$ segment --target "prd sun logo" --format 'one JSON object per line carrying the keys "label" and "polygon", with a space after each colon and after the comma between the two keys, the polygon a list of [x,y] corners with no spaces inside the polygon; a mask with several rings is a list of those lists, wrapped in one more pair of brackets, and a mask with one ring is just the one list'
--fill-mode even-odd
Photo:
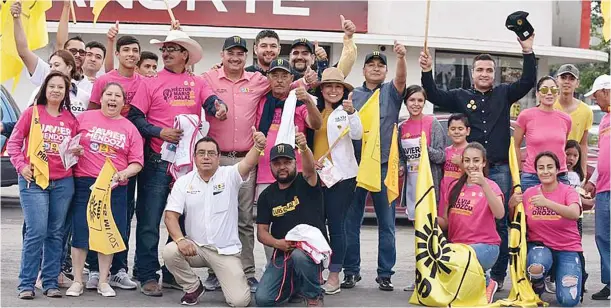
{"label": "prd sun logo", "polygon": [[423,228],[424,232],[417,230],[415,231],[416,237],[418,253],[416,256],[416,263],[425,258],[424,265],[430,270],[429,277],[434,279],[438,273],[444,272],[448,275],[453,271],[443,263],[450,261],[448,253],[453,250],[448,245],[446,238],[440,230],[437,223],[437,219],[432,217],[432,214],[428,213],[427,218],[428,224],[425,224]]}

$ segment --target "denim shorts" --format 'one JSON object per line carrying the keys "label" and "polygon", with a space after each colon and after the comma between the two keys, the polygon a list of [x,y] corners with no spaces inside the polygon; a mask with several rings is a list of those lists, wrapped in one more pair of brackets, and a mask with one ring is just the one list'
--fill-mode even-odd
{"label": "denim shorts", "polygon": [[[87,207],[91,192],[90,188],[95,182],[96,178],[86,177],[74,177],[74,186],[75,190],[71,208],[72,212],[72,247],[83,249],[89,249],[89,230],[87,220]],[[113,189],[111,195],[111,211],[116,225],[122,237],[125,237],[127,230],[127,185],[120,185]]]}

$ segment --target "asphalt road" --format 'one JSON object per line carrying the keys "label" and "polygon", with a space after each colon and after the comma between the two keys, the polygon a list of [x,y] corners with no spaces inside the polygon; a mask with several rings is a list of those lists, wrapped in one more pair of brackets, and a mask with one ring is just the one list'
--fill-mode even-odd
{"label": "asphalt road", "polygon": [[[159,298],[148,297],[137,291],[117,290],[116,298],[104,298],[93,291],[87,291],[79,298],[48,299],[39,291],[33,301],[18,300],[16,291],[22,246],[21,229],[23,221],[15,187],[0,189],[2,207],[0,211],[1,222],[0,305],[4,307],[25,306],[55,306],[59,307],[76,306],[97,306],[114,307],[137,306],[179,306],[179,300],[182,295],[181,291],[164,289],[164,296]],[[377,261],[377,228],[374,221],[368,221],[363,227],[361,234],[362,281],[353,289],[344,290],[339,294],[325,297],[325,306],[409,307],[409,298],[412,292],[404,292],[402,288],[414,280],[414,242],[413,227],[406,223],[399,223],[396,230],[397,254],[396,272],[392,279],[396,290],[392,292],[379,291],[375,282]],[[589,296],[601,288],[599,258],[594,239],[594,215],[586,215],[584,222],[584,234],[583,243],[588,271],[590,275],[586,285],[589,290],[582,305],[589,307],[609,307],[609,301],[592,301]],[[226,306],[222,291],[207,292],[200,300],[199,306]],[[257,277],[261,276],[265,258],[263,247],[257,243],[255,250],[255,258],[257,262]],[[495,299],[507,298],[510,287],[509,276],[505,283],[505,290],[497,292]],[[558,306],[554,295],[545,294],[542,298],[553,306]],[[204,268],[197,271],[204,280],[207,274]],[[167,238],[167,232],[162,224],[162,239]],[[129,253],[131,267],[134,253],[132,248]],[[133,235],[130,241],[130,247],[136,247]],[[131,228],[135,231],[135,219]]]}

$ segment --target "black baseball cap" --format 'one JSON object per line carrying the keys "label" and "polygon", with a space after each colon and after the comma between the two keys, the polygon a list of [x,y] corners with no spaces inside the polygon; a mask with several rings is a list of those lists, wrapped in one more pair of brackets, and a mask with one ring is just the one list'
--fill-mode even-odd
{"label": "black baseball cap", "polygon": [[299,45],[306,46],[310,52],[310,53],[314,53],[314,46],[308,39],[304,38],[300,38],[295,40],[294,40],[291,46],[291,50],[292,49]]}
{"label": "black baseball cap", "polygon": [[270,161],[272,161],[278,158],[284,157],[285,158],[291,159],[295,160],[295,152],[293,146],[292,146],[288,144],[281,143],[281,144],[276,145],[271,149],[270,154]]}
{"label": "black baseball cap", "polygon": [[559,68],[557,72],[557,76],[560,76],[564,74],[570,74],[574,76],[575,78],[579,79],[579,75],[580,73],[577,67],[571,64],[564,64]]}
{"label": "black baseball cap", "polygon": [[281,69],[293,74],[291,69],[290,66],[289,61],[282,59],[274,59],[270,65],[270,68],[268,72],[271,72],[275,70],[276,69]]}
{"label": "black baseball cap", "polygon": [[248,52],[247,45],[245,40],[239,36],[234,36],[226,38],[223,46],[223,50],[227,50],[232,48],[235,47],[239,47],[243,49],[244,49],[244,51]]}
{"label": "black baseball cap", "polygon": [[516,11],[508,16],[505,24],[506,28],[516,33],[517,36],[523,41],[529,38],[533,35],[534,30],[530,22],[526,19],[529,13],[522,11]]}
{"label": "black baseball cap", "polygon": [[381,62],[385,65],[387,65],[387,57],[383,54],[378,51],[375,51],[371,53],[366,55],[364,63],[366,64],[372,60],[375,59],[380,59]]}

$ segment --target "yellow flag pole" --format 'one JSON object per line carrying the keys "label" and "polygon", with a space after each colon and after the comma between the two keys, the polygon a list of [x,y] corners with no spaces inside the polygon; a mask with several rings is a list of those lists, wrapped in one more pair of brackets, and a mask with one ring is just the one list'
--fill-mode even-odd
{"label": "yellow flag pole", "polygon": [[428,56],[428,40],[429,24],[430,8],[431,4],[431,0],[427,0],[426,2],[426,6],[425,25],[424,44],[424,48],[425,54],[426,52]]}
{"label": "yellow flag pole", "polygon": [[342,132],[340,135],[334,142],[331,146],[326,152],[327,153],[323,154],[319,160],[319,162],[323,162],[321,161],[330,154],[332,150],[336,147],[338,143],[344,135],[345,136],[350,130],[348,125]]}

